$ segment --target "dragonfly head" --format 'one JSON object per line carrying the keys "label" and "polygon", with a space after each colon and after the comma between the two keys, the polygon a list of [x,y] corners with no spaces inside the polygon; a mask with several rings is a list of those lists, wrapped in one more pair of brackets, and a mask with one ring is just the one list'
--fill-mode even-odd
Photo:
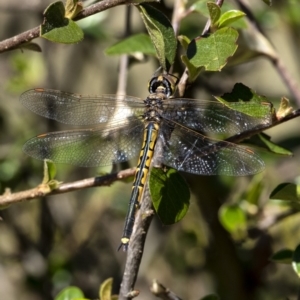
{"label": "dragonfly head", "polygon": [[176,89],[176,87],[178,79],[176,76],[169,74],[163,74],[154,77],[149,81],[148,88],[150,94],[157,93],[161,93],[165,94],[167,98],[173,95]]}

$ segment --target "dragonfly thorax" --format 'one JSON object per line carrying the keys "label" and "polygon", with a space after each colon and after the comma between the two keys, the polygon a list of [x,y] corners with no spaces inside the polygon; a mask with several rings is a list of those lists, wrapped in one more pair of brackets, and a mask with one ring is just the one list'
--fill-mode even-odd
{"label": "dragonfly thorax", "polygon": [[144,115],[144,119],[147,121],[154,121],[158,123],[160,122],[161,116],[163,109],[163,100],[166,99],[166,95],[162,93],[153,93],[155,94],[150,94],[144,101],[146,108],[145,114]]}

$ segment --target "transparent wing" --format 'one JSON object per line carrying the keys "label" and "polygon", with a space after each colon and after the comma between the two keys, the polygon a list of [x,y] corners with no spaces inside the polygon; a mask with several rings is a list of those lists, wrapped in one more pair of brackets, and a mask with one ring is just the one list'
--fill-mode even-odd
{"label": "transparent wing", "polygon": [[139,120],[135,119],[130,121],[126,127],[123,123],[111,124],[110,129],[106,129],[102,126],[96,129],[87,129],[63,131],[43,134],[28,140],[23,147],[23,151],[34,158],[42,160],[49,159],[57,163],[65,163],[83,167],[103,166],[126,161],[138,155],[141,148],[144,125]]}
{"label": "transparent wing", "polygon": [[[174,168],[180,171],[196,174],[205,175],[214,175],[243,176],[258,173],[264,169],[264,163],[257,154],[248,148],[224,141],[213,140],[179,125],[165,122],[162,126],[158,137],[163,141],[162,162],[166,165]],[[169,138],[171,132],[171,137]]]}
{"label": "transparent wing", "polygon": [[270,124],[272,121],[271,106],[267,103],[248,103],[245,106],[245,103],[237,102],[233,104],[238,108],[243,105],[243,110],[246,107],[249,113],[261,109],[265,109],[268,113],[261,117],[254,117],[230,108],[221,103],[216,101],[201,100],[174,98],[176,99],[169,99],[164,101],[164,112],[162,113],[162,117],[170,121],[174,120],[176,122],[202,133],[209,133],[226,134],[231,135],[240,133],[244,131]]}
{"label": "transparent wing", "polygon": [[143,115],[145,107],[144,103],[138,98],[127,96],[110,95],[94,96],[86,96],[64,92],[58,90],[44,89],[33,89],[25,92],[20,96],[20,100],[23,105],[35,113],[44,117],[58,121],[62,123],[73,125],[93,125],[110,121],[122,120],[127,117]]}

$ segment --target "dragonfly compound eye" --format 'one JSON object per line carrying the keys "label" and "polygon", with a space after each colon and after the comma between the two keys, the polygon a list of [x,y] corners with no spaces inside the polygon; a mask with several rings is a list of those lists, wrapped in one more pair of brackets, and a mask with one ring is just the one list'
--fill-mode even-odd
{"label": "dragonfly compound eye", "polygon": [[175,87],[167,77],[166,75],[161,75],[154,77],[150,80],[148,89],[150,94],[156,93],[160,93],[158,92],[165,94],[167,98],[171,96],[174,92],[175,91]]}

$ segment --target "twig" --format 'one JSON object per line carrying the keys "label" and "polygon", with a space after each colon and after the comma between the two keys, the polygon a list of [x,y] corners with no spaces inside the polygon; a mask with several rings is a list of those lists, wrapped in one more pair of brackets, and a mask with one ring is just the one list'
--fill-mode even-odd
{"label": "twig", "polygon": [[175,0],[174,3],[174,7],[172,19],[172,26],[174,30],[175,36],[177,36],[179,31],[180,25],[180,23],[183,17],[184,12],[185,14],[185,9],[183,0]]}
{"label": "twig", "polygon": [[278,55],[277,59],[272,59],[271,57],[271,60],[275,68],[283,80],[290,91],[294,98],[298,104],[299,107],[300,105],[300,91],[297,84],[293,78],[288,71],[288,70],[283,62],[283,61]]}
{"label": "twig", "polygon": [[127,82],[128,68],[128,55],[126,54],[122,54],[120,57],[119,72],[118,81],[118,85],[116,94],[119,95],[125,95],[126,93]]}
{"label": "twig", "polygon": [[276,120],[273,120],[273,122],[269,124],[264,126],[260,126],[256,128],[248,130],[230,137],[226,139],[226,141],[234,143],[238,143],[254,135],[262,132],[266,130],[276,126],[280,124],[284,123],[290,120],[300,116],[300,109],[298,109],[293,111],[284,117],[281,118]]}
{"label": "twig", "polygon": [[158,297],[164,300],[181,300],[181,298],[179,297],[173,292],[164,286],[159,282],[157,280],[153,280],[152,284],[150,287],[151,292],[157,297]]}
{"label": "twig", "polygon": [[133,176],[135,172],[135,167],[130,169],[124,170],[116,173],[98,177],[94,177],[81,180],[69,183],[65,183],[61,184],[55,189],[51,191],[45,187],[47,186],[42,184],[35,188],[28,190],[20,192],[14,193],[10,193],[10,191],[6,191],[0,198],[0,206],[4,206],[28,200],[30,200],[48,195],[60,194],[92,187],[106,186],[111,184],[116,181],[121,180],[130,176]]}
{"label": "twig", "polygon": [[36,27],[32,29],[17,35],[13,37],[0,42],[0,53],[18,48],[21,45],[29,42],[35,38],[39,37],[40,33],[40,27]]}
{"label": "twig", "polygon": [[[36,38],[40,36],[40,26],[34,28],[10,38],[0,42],[0,53],[18,48],[21,45],[27,43]],[[84,9],[80,12],[78,14],[74,19],[75,21],[80,20],[87,17],[116,6],[124,4],[132,4],[133,2],[125,0],[103,0]]]}
{"label": "twig", "polygon": [[[129,58],[127,54],[124,54],[120,56],[119,72],[118,81],[117,95],[125,95],[126,93],[127,82],[128,68],[128,64]],[[130,24],[131,18],[131,13],[132,9],[131,6],[127,6],[126,8],[125,27],[124,38],[130,36],[131,32],[131,22]]]}
{"label": "twig", "polygon": [[297,209],[292,208],[288,210],[276,215],[272,215],[272,216],[266,218],[266,217],[256,225],[256,229],[263,230],[261,231],[266,231],[271,227],[278,224],[278,222],[297,213],[299,213],[299,210]]}
{"label": "twig", "polygon": [[154,214],[151,198],[148,186],[148,184],[146,184],[142,198],[141,206],[136,215],[136,217],[132,235],[131,235],[124,272],[119,295],[119,300],[124,300],[131,299],[138,294],[134,289],[134,287],[138,273],[139,268],[143,254],[146,236]]}
{"label": "twig", "polygon": [[110,8],[113,7],[124,4],[136,4],[136,2],[128,0],[104,0],[99,2],[98,2],[86,8],[79,12],[73,20],[75,21],[80,20],[87,17],[92,15]]}

